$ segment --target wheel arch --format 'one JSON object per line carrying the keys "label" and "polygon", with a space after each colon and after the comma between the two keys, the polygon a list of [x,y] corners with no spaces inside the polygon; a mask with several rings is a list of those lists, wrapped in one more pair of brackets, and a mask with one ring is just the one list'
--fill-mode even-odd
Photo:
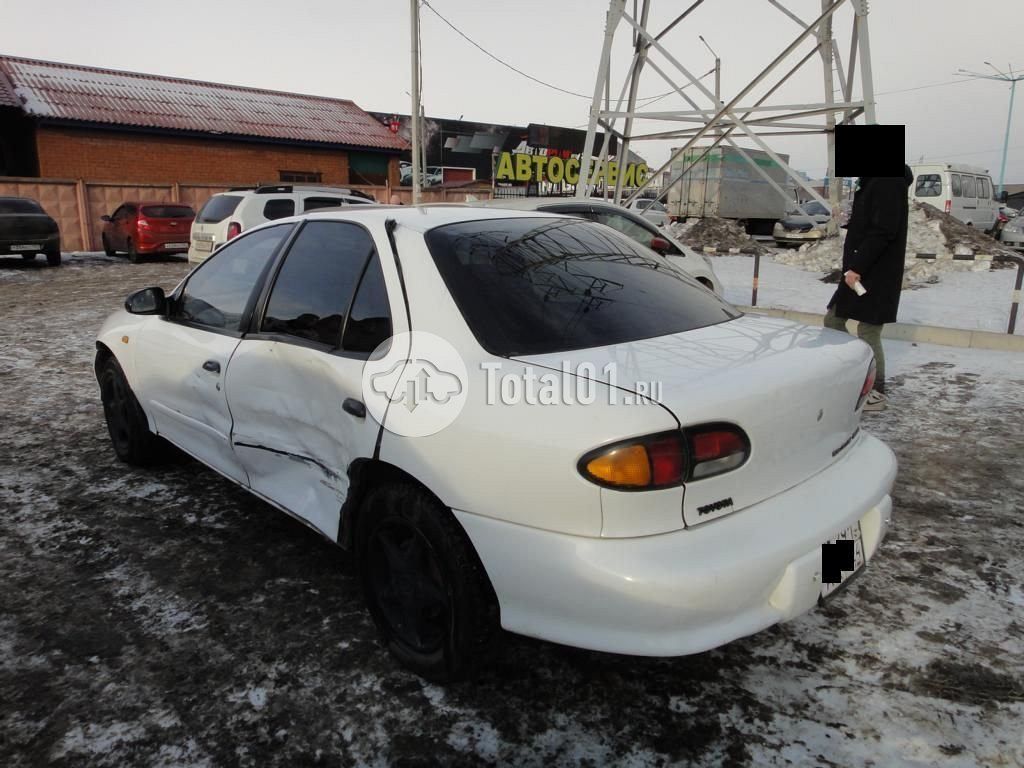
{"label": "wheel arch", "polygon": [[337,543],[347,551],[352,551],[362,502],[371,489],[386,483],[410,483],[422,489],[446,508],[448,507],[427,485],[405,470],[388,462],[375,458],[359,458],[351,463],[348,470],[350,482],[348,495],[341,508],[339,530]]}

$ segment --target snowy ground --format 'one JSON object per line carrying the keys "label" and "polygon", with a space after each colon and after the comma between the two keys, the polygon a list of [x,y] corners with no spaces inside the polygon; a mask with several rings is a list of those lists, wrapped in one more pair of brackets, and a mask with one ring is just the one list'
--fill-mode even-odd
{"label": "snowy ground", "polygon": [[[1008,323],[1016,270],[1006,269],[975,271],[966,266],[963,271],[944,272],[937,284],[916,284],[914,288],[902,291],[898,319],[902,322],[1005,333]],[[822,274],[775,262],[770,256],[761,260],[758,299],[758,306],[792,309],[823,314],[837,285],[821,283]],[[751,281],[753,273],[753,256],[714,256],[709,258],[712,267],[724,286],[726,299],[738,304],[749,305],[751,300]],[[1018,312],[1016,335],[1024,334],[1024,313]]]}
{"label": "snowy ground", "polygon": [[671,761],[700,765],[1024,766],[1024,477],[1019,462],[1024,453],[1024,368],[1019,355],[889,343],[892,410],[866,421],[899,455],[895,527],[872,567],[824,609],[709,653],[678,659],[641,659],[591,653],[510,636],[495,667],[478,683],[442,689],[399,670],[377,643],[352,577],[338,552],[309,531],[187,459],[145,472],[119,464],[109,447],[92,373],[93,335],[104,316],[133,288],[156,284],[170,288],[186,270],[181,262],[136,265],[89,255],[56,270],[0,259],[0,398],[0,766],[243,765],[661,765]]}

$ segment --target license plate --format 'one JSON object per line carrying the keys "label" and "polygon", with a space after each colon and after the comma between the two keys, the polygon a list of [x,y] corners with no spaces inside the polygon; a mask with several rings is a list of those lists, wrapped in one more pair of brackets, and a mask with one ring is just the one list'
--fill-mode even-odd
{"label": "license plate", "polygon": [[175,249],[186,248],[188,247],[188,243],[167,243],[163,246],[168,249]]}
{"label": "license plate", "polygon": [[822,545],[822,584],[820,594],[821,598],[826,598],[864,566],[865,560],[860,526],[859,522],[837,533],[837,534]]}
{"label": "license plate", "polygon": [[37,244],[22,244],[10,246],[10,250],[14,252],[27,251],[32,251],[32,252],[41,250],[41,246]]}
{"label": "license plate", "polygon": [[212,251],[213,247],[212,241],[198,240],[194,241],[196,251]]}

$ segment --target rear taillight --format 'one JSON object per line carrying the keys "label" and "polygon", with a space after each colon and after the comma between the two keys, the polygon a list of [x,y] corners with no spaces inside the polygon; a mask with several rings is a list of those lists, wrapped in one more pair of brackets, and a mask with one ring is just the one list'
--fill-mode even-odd
{"label": "rear taillight", "polygon": [[945,202],[944,207],[944,211],[947,215],[951,213],[952,205],[951,200],[947,199]]}
{"label": "rear taillight", "polygon": [[729,424],[710,424],[685,429],[689,453],[689,466],[686,478],[692,480],[707,478],[737,469],[745,463],[750,454],[750,443],[745,433],[737,427]]}
{"label": "rear taillight", "polygon": [[721,474],[743,466],[750,454],[750,443],[745,433],[736,426],[728,424],[708,424],[677,431],[666,432],[614,444],[589,452],[578,462],[578,469],[585,478],[601,486],[621,490],[652,490],[680,485],[684,480],[697,480]]}
{"label": "rear taillight", "polygon": [[876,364],[874,358],[872,358],[866,377],[862,385],[861,391],[854,410],[859,410],[862,406],[867,396],[874,386],[876,375]]}
{"label": "rear taillight", "polygon": [[150,222],[145,218],[140,217],[137,221],[137,225],[138,229],[143,230],[150,228]]}
{"label": "rear taillight", "polygon": [[685,450],[682,434],[676,430],[609,445],[588,453],[578,462],[578,468],[583,476],[599,485],[622,490],[650,490],[678,485],[683,480],[685,464]]}
{"label": "rear taillight", "polygon": [[233,221],[229,223],[227,233],[226,239],[230,240],[237,236],[241,233],[241,227],[240,223]]}

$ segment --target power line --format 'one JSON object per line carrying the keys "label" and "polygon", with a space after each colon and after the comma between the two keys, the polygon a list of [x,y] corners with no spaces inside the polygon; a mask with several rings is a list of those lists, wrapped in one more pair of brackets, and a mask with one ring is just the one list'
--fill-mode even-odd
{"label": "power line", "polygon": [[480,51],[496,62],[524,77],[541,85],[568,95],[590,100],[592,97],[585,94],[571,91],[541,80],[517,68],[493,54],[463,32],[431,6],[428,0],[421,0],[423,5],[456,33]]}
{"label": "power line", "polygon": [[[426,0],[421,0],[423,6],[427,8],[445,24],[460,36],[484,54],[499,64],[524,77],[543,86],[565,94],[588,100],[592,100],[592,95],[572,91],[544,81],[521,70],[493,54],[462,31],[440,13]],[[658,95],[647,97],[638,97],[637,101],[652,103],[677,92],[672,90]]]}

